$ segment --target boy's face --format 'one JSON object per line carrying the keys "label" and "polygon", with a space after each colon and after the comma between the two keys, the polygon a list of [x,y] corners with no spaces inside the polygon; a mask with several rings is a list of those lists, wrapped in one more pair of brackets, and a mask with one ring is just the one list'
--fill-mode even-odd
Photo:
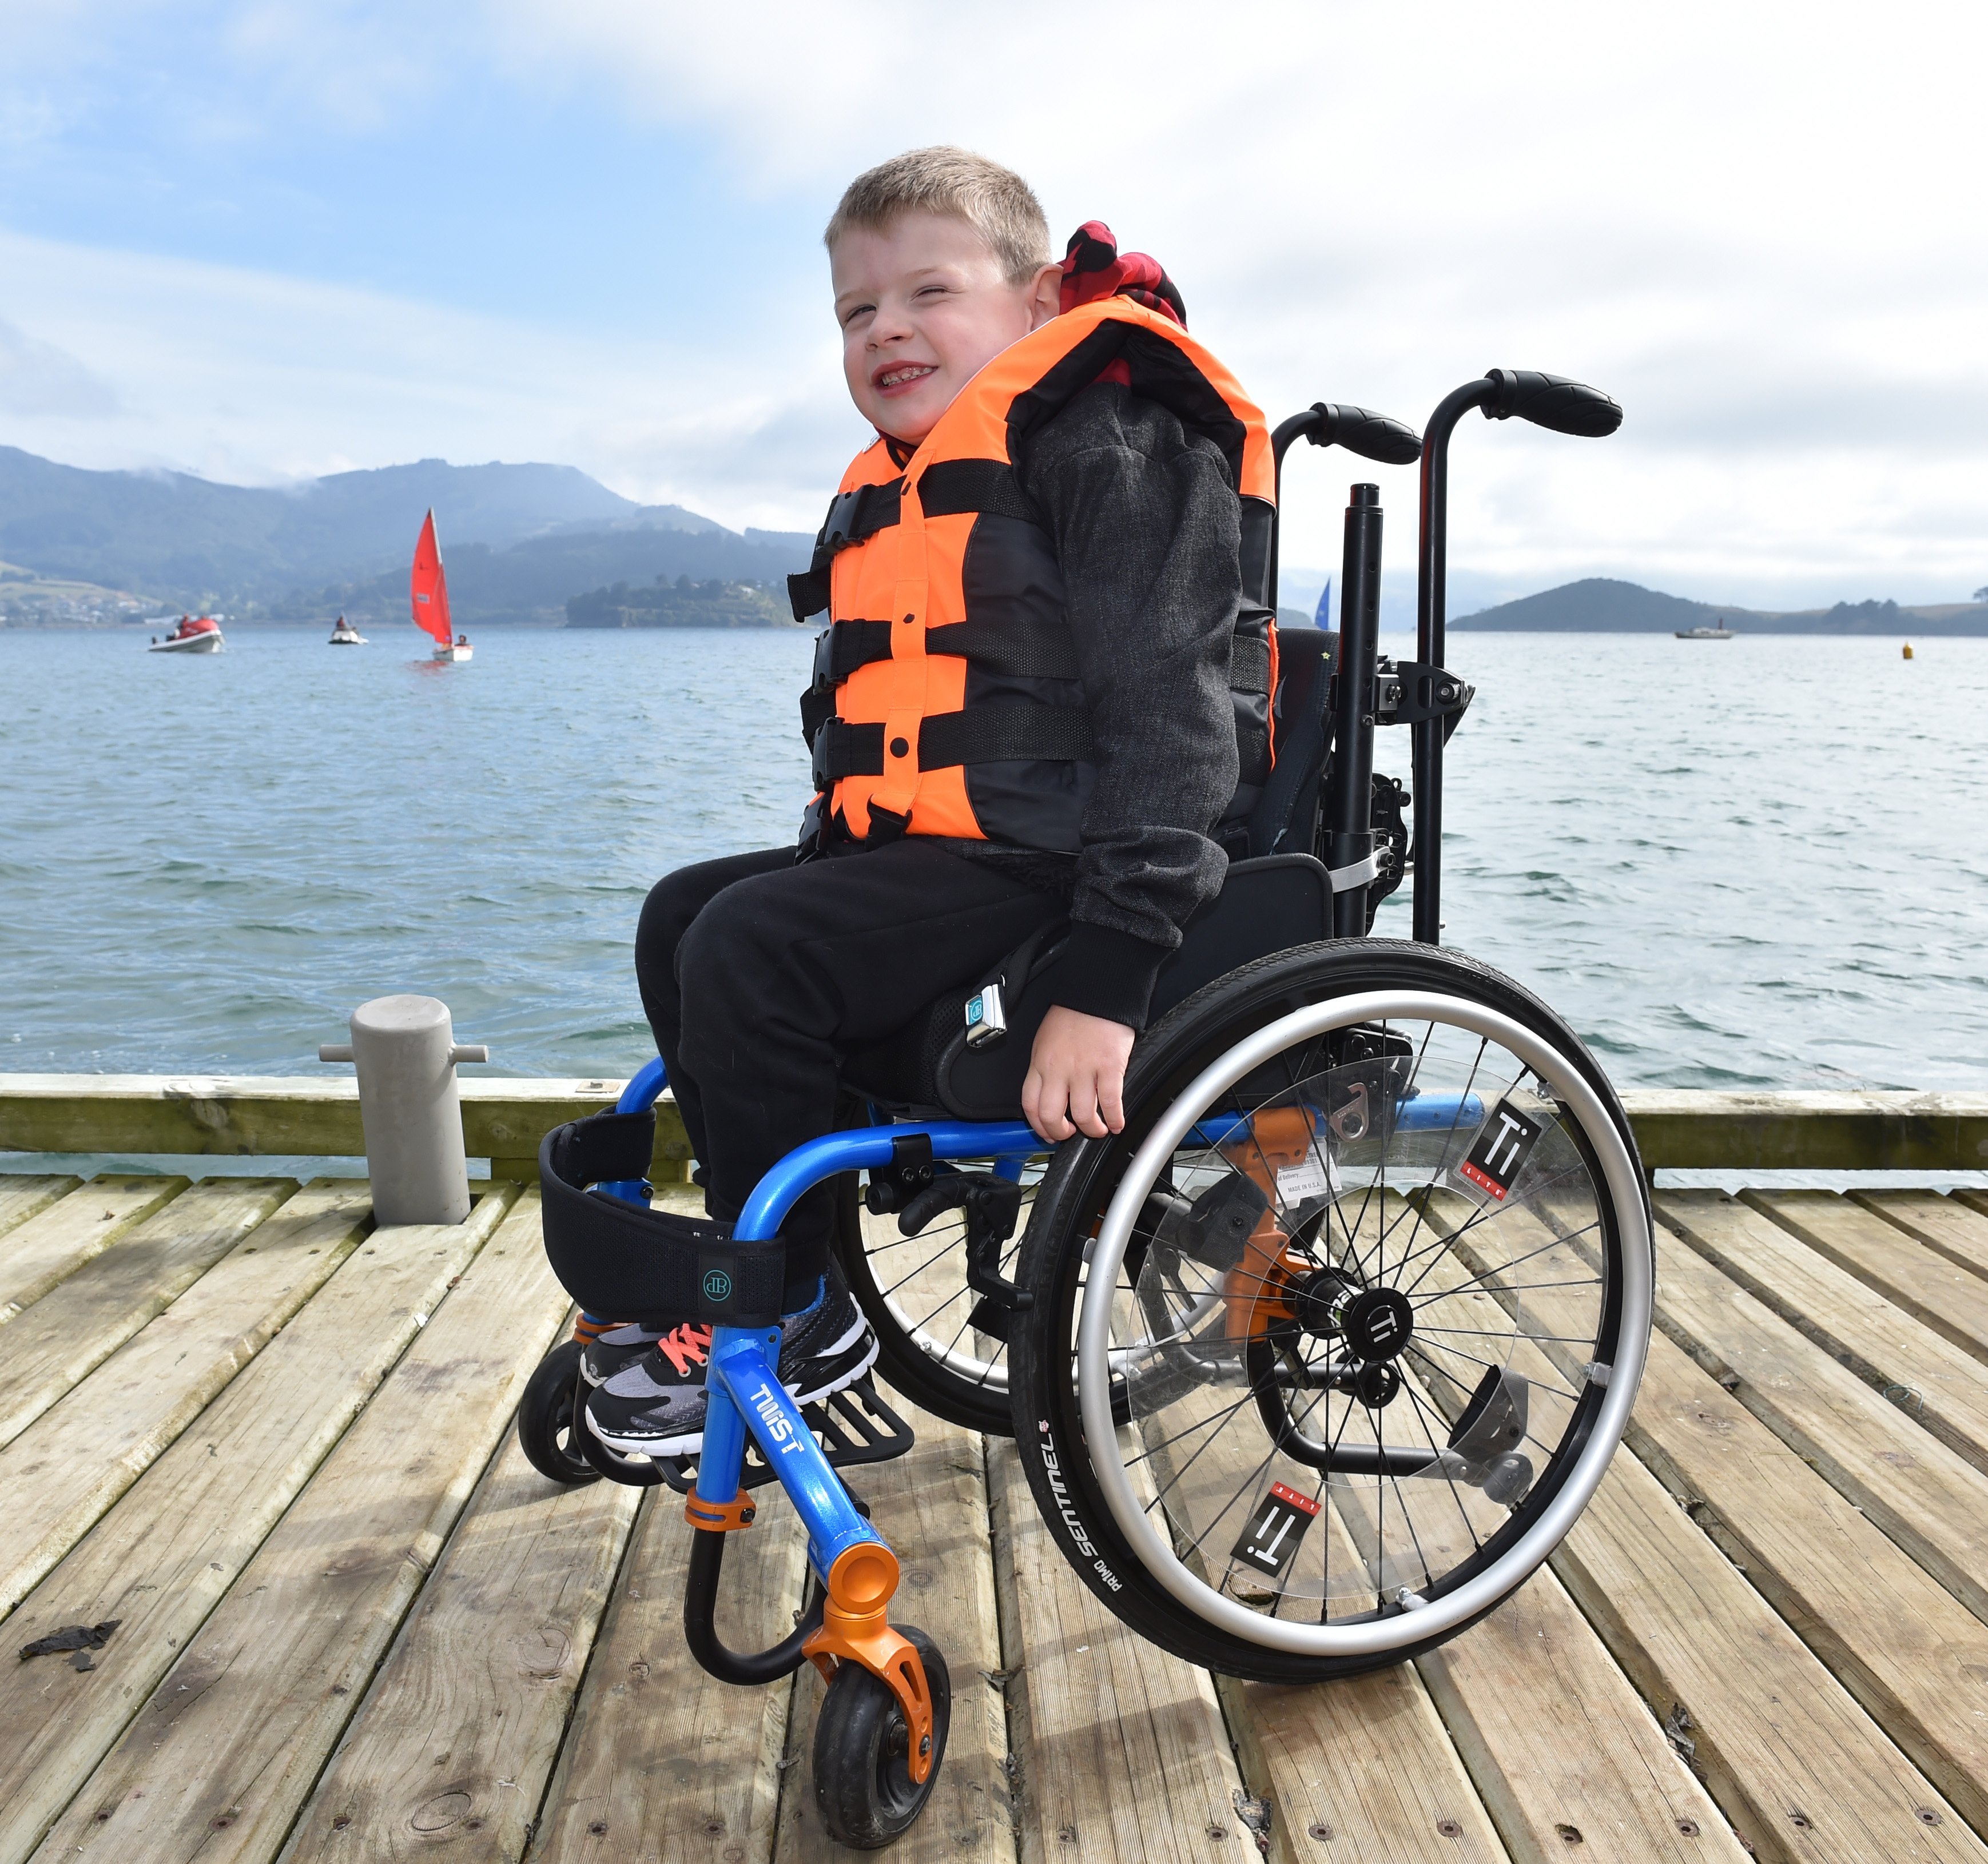
{"label": "boy's face", "polygon": [[970,224],[955,217],[919,211],[903,214],[884,231],[854,229],[837,241],[830,255],[836,314],[844,334],[845,378],[857,409],[883,433],[913,444],[922,441],[970,378],[997,353],[1057,314],[1060,268],[1048,265],[1019,285],[1009,281],[993,250]]}

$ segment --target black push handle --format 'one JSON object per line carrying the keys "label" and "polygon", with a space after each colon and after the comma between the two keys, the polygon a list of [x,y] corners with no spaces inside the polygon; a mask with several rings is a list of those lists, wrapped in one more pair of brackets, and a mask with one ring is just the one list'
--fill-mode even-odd
{"label": "black push handle", "polygon": [[1349,404],[1314,404],[1314,422],[1306,437],[1312,444],[1322,447],[1335,444],[1357,455],[1384,464],[1412,464],[1420,458],[1422,438],[1405,424],[1371,410]]}
{"label": "black push handle", "polygon": [[1337,444],[1358,455],[1384,464],[1413,464],[1420,457],[1422,443],[1413,428],[1375,411],[1347,404],[1327,404],[1321,402],[1280,424],[1273,434],[1274,456],[1280,468],[1288,449],[1301,437],[1320,447]]}
{"label": "black push handle", "polygon": [[1577,382],[1542,372],[1494,369],[1486,372],[1486,379],[1494,385],[1492,394],[1483,405],[1486,418],[1502,420],[1515,416],[1556,432],[1583,437],[1602,437],[1615,433],[1624,417],[1621,406],[1604,392]]}

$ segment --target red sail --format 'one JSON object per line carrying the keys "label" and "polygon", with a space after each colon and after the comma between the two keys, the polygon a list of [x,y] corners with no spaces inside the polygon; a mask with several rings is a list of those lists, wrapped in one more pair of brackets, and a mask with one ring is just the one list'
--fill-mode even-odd
{"label": "red sail", "polygon": [[431,508],[428,513],[417,542],[411,577],[411,613],[414,623],[442,644],[449,644],[454,639],[445,578],[437,539],[434,515]]}

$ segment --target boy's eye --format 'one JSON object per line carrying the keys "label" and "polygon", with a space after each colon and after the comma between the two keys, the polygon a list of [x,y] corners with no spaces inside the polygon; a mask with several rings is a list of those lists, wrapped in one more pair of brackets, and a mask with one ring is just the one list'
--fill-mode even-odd
{"label": "boy's eye", "polygon": [[843,313],[840,322],[845,329],[860,316],[874,311],[874,305],[864,303],[850,306]]}

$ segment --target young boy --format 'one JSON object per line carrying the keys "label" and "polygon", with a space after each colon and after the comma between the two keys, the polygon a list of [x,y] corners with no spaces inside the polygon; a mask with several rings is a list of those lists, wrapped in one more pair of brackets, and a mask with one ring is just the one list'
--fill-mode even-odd
{"label": "young boy", "polygon": [[[857,177],[825,231],[849,393],[878,437],[850,466],[795,610],[832,617],[803,710],[820,790],[801,846],[711,860],[666,876],[646,902],[635,947],[641,991],[718,1220],[730,1221],[769,1166],[833,1124],[840,1056],[898,1032],[942,992],[975,981],[1036,930],[1067,914],[1071,928],[1023,1092],[1025,1117],[1046,1140],[1121,1131],[1124,1069],[1160,966],[1226,873],[1224,846],[1268,768],[1268,615],[1244,603],[1246,556],[1263,562],[1270,511],[1267,441],[1259,414],[1185,332],[1178,294],[1151,260],[1118,255],[1094,222],[1053,263],[1041,207],[1018,175],[961,150],[911,151]],[[620,1328],[588,1349],[589,1424],[615,1448],[658,1455],[694,1454],[702,1437],[707,1329],[688,1321],[672,1329]],[[874,1359],[877,1342],[829,1260],[833,1205],[819,1187],[788,1217],[782,1379],[803,1403],[852,1383]]]}

